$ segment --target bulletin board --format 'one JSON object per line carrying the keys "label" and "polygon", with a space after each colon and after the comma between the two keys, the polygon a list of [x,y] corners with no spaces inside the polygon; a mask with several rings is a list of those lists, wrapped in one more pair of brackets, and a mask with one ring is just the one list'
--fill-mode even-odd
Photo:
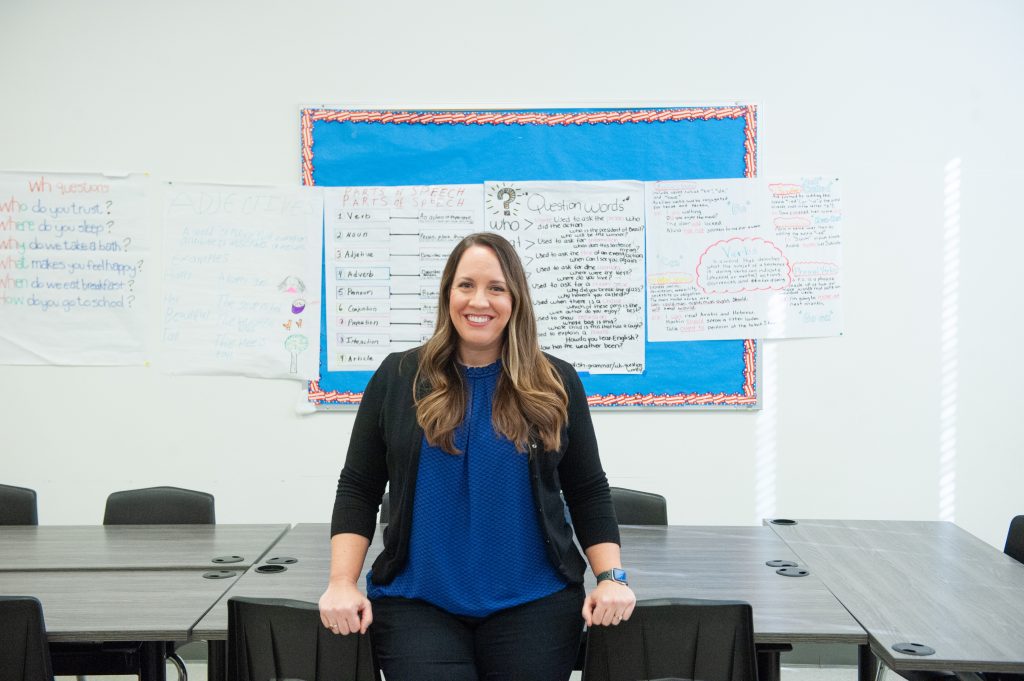
{"label": "bulletin board", "polygon": [[[489,180],[666,180],[757,177],[757,106],[751,105],[726,106],[615,109],[490,110],[353,110],[310,108],[301,111],[302,182],[307,186],[372,186],[482,183]],[[580,374],[591,407],[642,407],[755,408],[759,406],[757,341],[745,340],[646,343],[646,368],[642,374]],[[326,339],[321,338],[320,379],[309,384],[309,400],[320,408],[357,405],[373,372],[364,371],[327,372]]]}

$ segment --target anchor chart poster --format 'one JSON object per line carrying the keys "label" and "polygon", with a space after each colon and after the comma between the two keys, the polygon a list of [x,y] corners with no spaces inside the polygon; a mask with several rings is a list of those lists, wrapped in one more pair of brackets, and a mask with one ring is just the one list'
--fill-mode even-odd
{"label": "anchor chart poster", "polygon": [[171,184],[164,197],[165,258],[162,345],[162,365],[168,373],[235,374],[267,378],[309,379],[317,376],[320,328],[320,266],[323,201],[319,190],[304,188]]}
{"label": "anchor chart poster", "polygon": [[0,173],[0,363],[32,365],[136,365],[146,362],[145,313],[149,304],[148,274],[151,267],[147,223],[147,180],[142,176],[112,177],[94,174],[26,173]]}

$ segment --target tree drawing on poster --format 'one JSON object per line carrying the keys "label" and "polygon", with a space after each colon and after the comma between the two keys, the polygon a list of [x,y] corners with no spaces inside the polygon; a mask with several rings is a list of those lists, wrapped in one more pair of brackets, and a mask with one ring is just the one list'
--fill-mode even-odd
{"label": "tree drawing on poster", "polygon": [[[509,187],[528,182],[631,180],[645,182],[664,180],[755,177],[757,173],[757,108],[751,104],[734,106],[516,111],[388,111],[305,109],[301,112],[302,180],[308,186],[380,188],[414,186],[481,184],[496,180]],[[600,361],[593,374],[578,366],[591,406],[643,407],[757,408],[757,343],[751,339],[686,342],[651,342],[644,336],[642,365],[632,352],[618,361],[623,373],[596,373],[614,368],[615,358]],[[328,309],[325,305],[319,379],[310,383],[309,400],[321,408],[358,404],[373,369],[330,370],[327,353]],[[400,228],[414,225],[376,216],[390,239],[422,245],[423,217],[417,214],[418,231]],[[436,307],[436,289],[417,291],[421,309],[408,311],[420,335],[430,311]],[[344,229],[332,229],[330,209],[326,210],[324,257],[345,249]],[[330,275],[337,268],[325,269],[324,287],[336,285]],[[386,314],[389,307],[382,298],[372,308]],[[579,336],[566,339],[582,346]],[[512,200],[507,191],[499,201]]]}

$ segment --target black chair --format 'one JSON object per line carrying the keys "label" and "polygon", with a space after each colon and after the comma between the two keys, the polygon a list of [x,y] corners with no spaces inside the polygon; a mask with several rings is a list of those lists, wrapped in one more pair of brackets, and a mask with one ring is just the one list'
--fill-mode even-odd
{"label": "black chair", "polygon": [[0,596],[0,679],[7,681],[53,681],[54,677],[51,667],[50,654],[41,603],[35,597],[21,596]]}
{"label": "black chair", "polygon": [[656,494],[623,488],[611,487],[610,492],[617,519],[620,525],[667,525],[667,503],[665,497]]}
{"label": "black chair", "polygon": [[1013,518],[1010,524],[1007,535],[1004,551],[1005,554],[1013,558],[1019,562],[1024,563],[1024,514]]}
{"label": "black chair", "polygon": [[305,681],[332,681],[339,678],[348,681],[381,681],[381,676],[373,660],[369,635],[352,634],[343,636],[333,634],[322,625],[317,604],[283,599],[260,599],[236,597],[228,600],[228,638],[227,645],[228,681],[264,681],[268,679],[301,679]]}
{"label": "black chair", "polygon": [[[215,498],[208,493],[167,486],[113,492],[108,496],[104,516],[104,525],[168,524],[215,524]],[[187,681],[188,675],[183,660],[175,651],[175,642],[146,642],[129,641],[101,643],[55,643],[51,648],[54,670],[59,675],[141,675],[144,656],[141,651],[144,645],[156,650],[154,656],[171,661],[175,667],[180,681]]]}
{"label": "black chair", "polygon": [[[617,520],[619,525],[667,525],[667,503],[665,497],[656,494],[619,487],[609,487]],[[581,647],[574,666],[574,670],[582,670],[587,646],[587,633],[584,632],[581,642]],[[569,522],[568,509],[566,509],[567,522]]]}
{"label": "black chair", "polygon": [[0,484],[0,525],[38,525],[37,502],[36,492],[32,489]]}
{"label": "black chair", "polygon": [[687,599],[658,599],[638,602],[631,619],[616,626],[597,626],[589,629],[587,652],[582,681],[635,681],[639,679],[680,678],[708,681],[758,681],[751,605],[740,601],[718,601]]}
{"label": "black chair", "polygon": [[389,501],[389,493],[385,492],[382,497],[379,514],[379,523],[388,523],[389,521],[390,506]]}
{"label": "black chair", "polygon": [[104,519],[104,525],[156,524],[215,524],[215,501],[212,494],[174,487],[163,486],[115,492],[109,495],[106,504]]}

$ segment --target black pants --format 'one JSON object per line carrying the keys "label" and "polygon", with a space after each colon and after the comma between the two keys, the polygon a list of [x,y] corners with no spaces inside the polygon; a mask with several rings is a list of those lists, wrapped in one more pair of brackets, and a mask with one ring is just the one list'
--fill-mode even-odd
{"label": "black pants", "polygon": [[583,623],[581,612],[584,595],[581,585],[571,585],[565,589],[547,597],[480,618],[454,615],[423,601],[400,598],[382,598],[372,602],[374,620],[371,630],[375,654],[387,681],[567,681],[578,653]]}

